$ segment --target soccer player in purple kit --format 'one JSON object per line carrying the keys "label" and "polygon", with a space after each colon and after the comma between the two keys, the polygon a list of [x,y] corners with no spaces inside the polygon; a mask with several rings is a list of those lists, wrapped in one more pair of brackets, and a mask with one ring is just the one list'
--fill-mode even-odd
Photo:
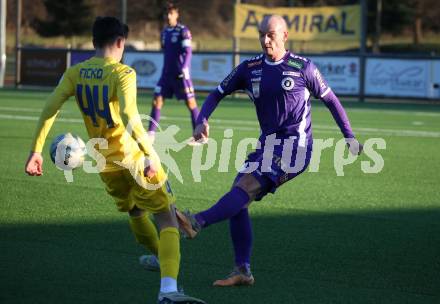
{"label": "soccer player in purple kit", "polygon": [[255,151],[248,155],[244,168],[237,176],[230,190],[212,207],[196,214],[177,211],[180,228],[188,238],[194,238],[201,229],[218,222],[229,219],[231,236],[235,255],[235,268],[225,279],[214,281],[214,286],[252,285],[255,281],[250,268],[250,260],[253,240],[251,223],[248,208],[251,202],[260,200],[268,193],[274,193],[278,187],[305,171],[310,161],[313,143],[310,111],[311,107],[310,96],[312,94],[327,106],[345,138],[350,152],[355,155],[361,153],[362,145],[356,140],[347,116],[340,102],[314,64],[308,59],[296,55],[285,49],[288,34],[285,20],[281,16],[275,15],[264,18],[259,28],[259,38],[264,54],[245,61],[235,68],[207,98],[198,117],[194,136],[195,140],[206,139],[209,134],[208,119],[222,98],[237,90],[244,90],[255,104],[257,115],[261,130],[261,135]]}
{"label": "soccer player in purple kit", "polygon": [[199,111],[198,109],[193,86],[190,76],[190,70],[192,53],[191,40],[192,38],[189,29],[184,25],[178,23],[179,11],[176,5],[172,3],[167,3],[166,10],[166,18],[168,25],[161,33],[161,45],[164,56],[162,74],[155,89],[151,113],[151,120],[149,125],[148,134],[153,141],[160,119],[161,111],[165,98],[171,98],[174,94],[178,100],[185,100],[187,107],[190,111],[193,130],[195,128],[195,124]]}

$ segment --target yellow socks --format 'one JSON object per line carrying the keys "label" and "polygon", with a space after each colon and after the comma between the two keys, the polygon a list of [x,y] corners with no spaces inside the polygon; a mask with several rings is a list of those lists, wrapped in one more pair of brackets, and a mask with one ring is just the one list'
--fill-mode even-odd
{"label": "yellow socks", "polygon": [[148,218],[147,213],[139,217],[130,217],[129,220],[130,227],[138,243],[144,245],[150,252],[156,256],[158,256],[159,239],[156,228],[152,221]]}
{"label": "yellow socks", "polygon": [[179,271],[180,261],[180,238],[179,233],[177,228],[173,227],[167,227],[160,231],[159,258],[161,273],[161,278],[170,278],[177,279]]}

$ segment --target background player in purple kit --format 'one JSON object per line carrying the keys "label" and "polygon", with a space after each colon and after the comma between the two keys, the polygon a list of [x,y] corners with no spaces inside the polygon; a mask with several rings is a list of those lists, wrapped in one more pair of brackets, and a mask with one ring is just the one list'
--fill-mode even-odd
{"label": "background player in purple kit", "polygon": [[249,204],[255,200],[260,200],[269,192],[274,193],[279,186],[304,172],[310,161],[313,143],[310,111],[311,107],[310,98],[311,94],[320,99],[327,106],[345,138],[351,154],[361,154],[362,146],[355,138],[347,116],[340,102],[314,64],[308,59],[296,55],[284,48],[288,35],[286,23],[282,17],[274,15],[264,19],[260,25],[259,36],[263,54],[245,61],[235,68],[207,98],[198,117],[194,137],[197,140],[208,137],[208,119],[222,98],[237,90],[245,90],[254,103],[261,130],[261,135],[256,150],[249,155],[245,163],[245,169],[238,174],[231,189],[212,207],[196,214],[178,212],[180,228],[189,238],[193,238],[203,228],[229,218],[231,235],[235,257],[235,268],[226,279],[214,281],[214,286],[252,285],[254,281],[250,268],[250,260],[252,245],[252,229],[248,211]]}
{"label": "background player in purple kit", "polygon": [[167,3],[166,12],[166,18],[168,25],[161,33],[161,44],[164,56],[162,74],[155,89],[151,113],[152,121],[150,121],[148,132],[151,139],[154,140],[154,135],[160,120],[160,114],[165,98],[172,98],[173,94],[180,100],[185,100],[187,106],[190,112],[193,130],[199,112],[195,98],[194,90],[192,82],[190,78],[190,69],[192,53],[191,42],[191,34],[188,28],[178,22],[179,14],[178,8],[173,3]]}

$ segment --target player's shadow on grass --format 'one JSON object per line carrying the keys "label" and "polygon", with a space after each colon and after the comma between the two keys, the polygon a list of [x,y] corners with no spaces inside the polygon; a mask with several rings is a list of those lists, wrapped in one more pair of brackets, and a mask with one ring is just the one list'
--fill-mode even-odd
{"label": "player's shadow on grass", "polygon": [[[195,241],[182,240],[182,270],[180,281],[187,292],[205,299],[209,303],[386,303],[440,303],[440,210],[393,211],[337,214],[292,212],[288,215],[265,217],[256,213],[252,215],[255,235],[253,268],[256,284],[253,288],[239,288],[221,289],[211,287],[212,281],[225,275],[230,269],[232,262],[231,248],[226,223],[205,229]],[[141,248],[135,246],[126,222],[65,225],[0,225],[0,303],[154,303],[159,285],[159,274],[146,272],[137,265],[137,256],[142,253]]]}

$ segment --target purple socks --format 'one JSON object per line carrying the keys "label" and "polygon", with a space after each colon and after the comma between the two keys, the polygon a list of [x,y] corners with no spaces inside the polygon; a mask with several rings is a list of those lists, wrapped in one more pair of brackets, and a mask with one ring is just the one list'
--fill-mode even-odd
{"label": "purple socks", "polygon": [[199,213],[195,215],[196,220],[200,223],[202,227],[206,227],[210,225],[230,218],[238,214],[243,207],[249,202],[249,196],[245,191],[238,187],[233,187],[230,191],[223,196],[217,203],[208,209]]}
{"label": "purple socks", "polygon": [[[148,131],[156,131],[157,129],[157,125],[159,124],[161,113],[161,109],[159,109],[153,106],[150,115],[152,120],[150,121]],[[199,114],[199,111],[197,107],[193,108],[195,109],[190,110],[192,126],[194,131],[196,124],[197,118]]]}
{"label": "purple socks", "polygon": [[162,110],[153,106],[151,112],[150,117],[151,115],[151,122],[150,120],[148,131],[156,131],[158,125],[160,120],[161,111]]}
{"label": "purple socks", "polygon": [[231,218],[230,219],[230,233],[232,240],[234,249],[235,259],[235,265],[239,267],[246,267],[249,271],[250,267],[250,259],[252,247],[253,238],[251,222],[249,217],[248,208],[240,209],[240,212]]}
{"label": "purple socks", "polygon": [[249,201],[249,196],[245,191],[238,187],[233,187],[230,192],[226,193],[217,203],[207,210],[206,210],[195,215],[196,220],[200,223],[203,228],[213,224],[230,218],[230,231],[234,249],[235,257],[235,262],[237,266],[244,266],[249,269],[252,246],[252,229],[247,207],[245,208]]}

